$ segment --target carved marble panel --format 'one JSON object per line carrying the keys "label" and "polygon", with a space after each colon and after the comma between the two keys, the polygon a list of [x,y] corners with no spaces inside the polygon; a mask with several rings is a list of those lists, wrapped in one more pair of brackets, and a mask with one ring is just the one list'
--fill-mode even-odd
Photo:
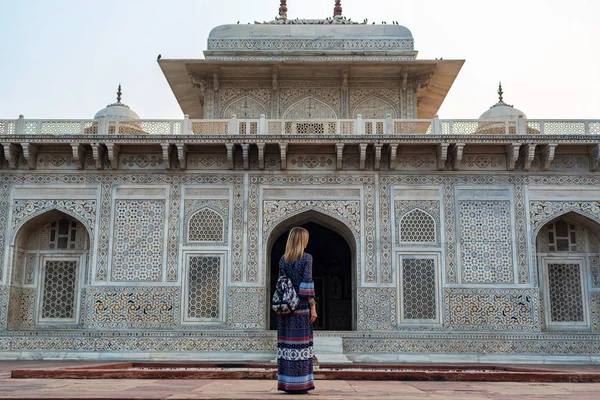
{"label": "carved marble panel", "polygon": [[143,328],[166,329],[175,327],[179,324],[180,288],[174,287],[89,287],[87,290],[85,308],[86,312],[85,319],[85,327],[96,328]]}
{"label": "carved marble panel", "polygon": [[8,319],[7,326],[8,329],[26,329],[34,327],[34,316],[35,304],[36,290],[31,288],[11,287],[7,318]]}
{"label": "carved marble panel", "polygon": [[215,170],[227,170],[229,166],[226,154],[188,154],[187,159],[187,169],[194,170],[200,170],[204,169]]}
{"label": "carved marble panel", "polygon": [[288,154],[287,159],[287,170],[335,170],[336,166],[336,156],[333,154]]}
{"label": "carved marble panel", "polygon": [[119,169],[147,170],[152,169],[159,170],[163,170],[167,167],[166,162],[161,155],[155,154],[119,154]]}
{"label": "carved marble panel", "polygon": [[600,292],[594,292],[590,294],[590,303],[591,319],[591,323],[592,331],[600,333]]}
{"label": "carved marble panel", "polygon": [[388,330],[395,329],[397,324],[397,310],[396,289],[392,288],[358,288],[358,321],[357,328],[360,330]]}
{"label": "carved marble panel", "polygon": [[507,167],[505,154],[464,154],[459,166],[460,170],[474,171],[489,170],[497,170],[499,171],[506,170]]}
{"label": "carved marble panel", "polygon": [[428,154],[429,153],[421,154],[414,154],[399,154],[396,159],[395,170],[417,170],[421,171],[426,170],[436,170],[436,157],[434,153]]}
{"label": "carved marble panel", "polygon": [[461,289],[445,288],[444,294],[446,325],[448,329],[457,330],[499,330],[522,331],[540,331],[539,293],[537,289],[490,289],[486,290],[474,289]]}
{"label": "carved marble panel", "polygon": [[266,321],[265,314],[265,288],[261,287],[230,287],[228,290],[228,327],[236,329],[264,329]]}
{"label": "carved marble panel", "polygon": [[68,153],[38,153],[37,157],[36,168],[42,170],[40,169],[57,170],[70,170],[77,169],[77,163],[73,158],[72,154]]}
{"label": "carved marble panel", "polygon": [[460,234],[460,241],[462,272],[462,283],[514,283],[513,248],[510,201],[472,200],[458,202]]}
{"label": "carved marble panel", "polygon": [[115,202],[114,214],[111,269],[111,280],[115,282],[136,281],[161,281],[164,262],[164,254],[165,200],[128,200],[120,199]]}

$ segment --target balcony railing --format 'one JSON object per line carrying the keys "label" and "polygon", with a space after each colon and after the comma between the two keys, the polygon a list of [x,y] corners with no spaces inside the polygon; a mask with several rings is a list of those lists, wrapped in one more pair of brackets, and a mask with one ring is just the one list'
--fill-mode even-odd
{"label": "balcony railing", "polygon": [[447,120],[438,118],[409,120],[387,118],[383,119],[363,119],[360,115],[355,119],[320,120],[316,119],[296,120],[267,119],[263,116],[258,119],[239,119],[234,116],[230,119],[218,120],[193,120],[186,117],[181,120],[148,120],[114,121],[104,118],[87,120],[32,120],[21,118],[14,120],[0,120],[0,135],[105,135],[114,134],[137,135],[490,135],[600,135],[600,120],[527,120],[520,118],[516,120],[498,121],[466,120]]}

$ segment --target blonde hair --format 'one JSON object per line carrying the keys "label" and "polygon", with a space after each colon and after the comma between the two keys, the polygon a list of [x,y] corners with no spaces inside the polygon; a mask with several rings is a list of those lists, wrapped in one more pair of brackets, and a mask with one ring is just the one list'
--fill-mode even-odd
{"label": "blonde hair", "polygon": [[302,256],[303,252],[306,247],[308,243],[309,237],[309,232],[305,228],[299,227],[293,227],[290,232],[287,240],[284,258],[286,262],[289,262],[297,260]]}

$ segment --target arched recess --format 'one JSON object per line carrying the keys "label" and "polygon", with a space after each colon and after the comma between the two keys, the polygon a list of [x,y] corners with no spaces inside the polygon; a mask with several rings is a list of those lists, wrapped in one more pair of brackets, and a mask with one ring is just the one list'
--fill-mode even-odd
{"label": "arched recess", "polygon": [[252,98],[247,96],[245,96],[235,100],[225,107],[221,115],[223,119],[228,119],[235,115],[241,119],[259,119],[261,114],[263,114],[268,117],[267,109],[263,104]]}
{"label": "arched recess", "polygon": [[227,233],[225,219],[223,215],[219,212],[210,207],[206,206],[193,213],[189,218],[186,225],[186,241],[191,243],[198,242],[225,242]]}
{"label": "arched recess", "polygon": [[81,292],[83,288],[86,266],[89,261],[90,249],[90,233],[84,223],[79,218],[53,208],[37,215],[22,223],[13,236],[12,251],[8,321],[8,329],[33,329],[46,326],[75,327],[80,325]]}
{"label": "arched recess", "polygon": [[398,227],[398,235],[400,243],[437,243],[437,228],[435,218],[429,213],[419,208],[415,208],[401,215]]}
{"label": "arched recess", "polygon": [[309,96],[298,101],[289,106],[285,111],[282,116],[283,119],[290,120],[317,119],[337,119],[338,117],[336,111],[329,105],[322,101],[311,96]]}
{"label": "arched recess", "polygon": [[385,119],[388,114],[391,115],[392,119],[396,119],[398,114],[396,108],[390,103],[378,97],[370,97],[357,105],[354,109],[352,113],[352,118],[356,118],[360,114],[363,118],[368,119]]}
{"label": "arched recess", "polygon": [[[330,277],[331,282],[323,280],[323,284],[330,290],[337,291],[337,284],[341,286],[340,296],[348,300],[345,304],[349,305],[349,310],[340,310],[340,314],[347,311],[351,320],[343,330],[355,330],[357,324],[356,313],[357,309],[356,300],[356,293],[358,281],[357,264],[358,257],[357,250],[358,241],[351,229],[343,222],[331,216],[313,210],[309,210],[294,215],[276,225],[268,234],[265,247],[267,271],[266,276],[269,303],[272,295],[273,286],[277,277],[279,260],[280,256],[275,258],[273,250],[276,242],[283,243],[283,250],[285,245],[285,239],[290,229],[297,226],[302,226],[308,229],[309,233],[321,227],[330,232],[329,240],[319,240],[313,234],[306,251],[313,256],[313,277],[315,281],[315,287],[317,294],[323,296],[324,289],[318,287],[322,272],[329,272],[324,270],[322,261],[324,254],[310,250],[326,246],[335,241],[331,234],[339,237],[349,252],[349,262],[339,269],[346,269],[350,280],[347,286],[334,280],[335,276]],[[320,311],[320,318],[331,318],[332,312],[324,313]],[[275,317],[272,317],[269,325],[269,329],[276,329],[274,323]],[[325,310],[328,306],[321,301],[319,305],[320,310]],[[335,253],[331,247],[324,252]],[[268,304],[268,315],[273,315]]]}
{"label": "arched recess", "polygon": [[544,318],[544,327],[549,330],[579,329],[588,330],[591,324],[590,293],[600,289],[600,224],[574,211],[569,211],[546,221],[538,226],[535,232],[534,246],[540,286],[545,313]]}

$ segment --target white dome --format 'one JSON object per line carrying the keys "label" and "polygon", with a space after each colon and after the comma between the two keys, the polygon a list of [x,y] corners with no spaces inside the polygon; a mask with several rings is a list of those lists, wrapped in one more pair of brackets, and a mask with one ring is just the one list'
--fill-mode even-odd
{"label": "white dome", "polygon": [[494,105],[488,110],[483,113],[479,118],[480,120],[487,121],[516,121],[521,116],[526,120],[526,115],[520,110],[515,108],[511,105],[506,104],[503,100],[503,93],[501,83],[498,90],[499,98],[499,102]]}
{"label": "white dome", "polygon": [[526,119],[526,115],[522,111],[502,102],[493,106],[482,114],[479,119],[488,121],[501,120],[503,121],[508,120],[517,120],[521,116]]}
{"label": "white dome", "polygon": [[109,105],[105,108],[99,111],[95,114],[94,119],[98,119],[105,115],[108,120],[138,120],[140,119],[139,115],[132,110],[126,105],[121,103],[114,103]]}
{"label": "white dome", "polygon": [[94,119],[98,119],[105,115],[108,120],[139,120],[140,118],[137,113],[130,109],[130,107],[122,103],[121,102],[121,85],[119,85],[117,93],[117,102],[110,104],[103,109],[99,111],[95,114]]}

